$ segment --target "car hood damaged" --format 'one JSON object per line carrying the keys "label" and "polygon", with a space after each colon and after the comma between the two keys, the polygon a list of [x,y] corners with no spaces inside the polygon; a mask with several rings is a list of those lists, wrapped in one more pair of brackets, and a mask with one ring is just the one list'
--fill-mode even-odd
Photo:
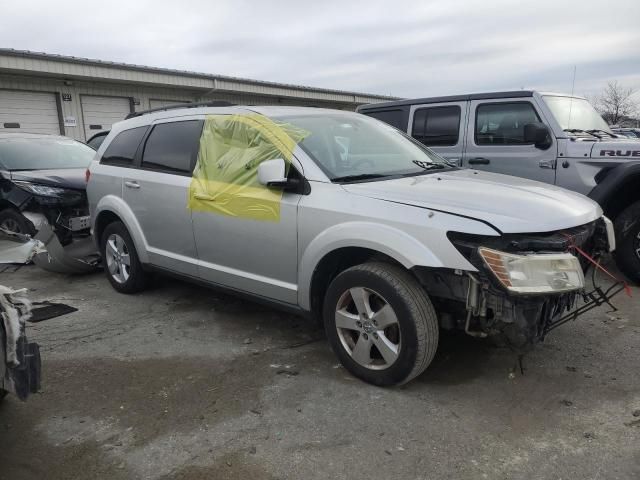
{"label": "car hood damaged", "polygon": [[564,229],[592,222],[602,215],[600,207],[594,202],[579,194],[545,184],[516,177],[465,169],[373,182],[348,184],[342,186],[350,193],[473,218],[488,223],[502,233],[535,232],[546,232]]}
{"label": "car hood damaged", "polygon": [[50,186],[84,191],[86,187],[85,169],[62,169],[30,170],[15,170],[11,172],[11,179],[14,181],[20,181],[40,184]]}

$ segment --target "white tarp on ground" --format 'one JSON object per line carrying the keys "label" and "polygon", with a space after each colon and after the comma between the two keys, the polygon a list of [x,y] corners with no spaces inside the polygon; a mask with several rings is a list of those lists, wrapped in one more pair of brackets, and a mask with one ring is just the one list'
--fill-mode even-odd
{"label": "white tarp on ground", "polygon": [[25,322],[31,315],[31,303],[26,297],[27,289],[13,290],[0,284],[0,318],[4,325],[4,329],[6,333],[6,363],[11,367],[17,367],[20,363],[17,356],[17,342],[25,326]]}

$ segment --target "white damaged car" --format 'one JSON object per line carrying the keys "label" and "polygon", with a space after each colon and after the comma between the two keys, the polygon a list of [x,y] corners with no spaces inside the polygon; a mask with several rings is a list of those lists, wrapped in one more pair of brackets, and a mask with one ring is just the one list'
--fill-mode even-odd
{"label": "white damaged car", "polygon": [[440,329],[459,329],[475,336],[501,335],[515,349],[522,352],[543,339],[548,332],[569,317],[606,300],[613,292],[586,295],[585,272],[593,259],[615,247],[612,227],[596,203],[581,195],[538,182],[453,166],[424,146],[382,122],[355,113],[311,108],[276,107],[194,106],[142,113],[115,125],[92,163],[87,189],[94,236],[100,248],[109,282],[121,293],[143,290],[149,271],[163,272],[200,282],[322,319],[332,348],[348,370],[365,381],[382,386],[407,382],[426,369],[436,352]]}

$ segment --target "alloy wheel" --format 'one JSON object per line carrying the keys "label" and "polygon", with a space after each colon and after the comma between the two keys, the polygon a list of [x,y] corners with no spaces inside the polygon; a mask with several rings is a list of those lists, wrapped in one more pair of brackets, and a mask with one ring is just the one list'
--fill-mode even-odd
{"label": "alloy wheel", "polygon": [[343,293],[337,304],[335,314],[335,323],[340,341],[344,349],[359,365],[372,370],[382,370],[390,367],[397,360],[401,346],[401,338],[399,324],[396,314],[390,304],[378,293],[373,290],[361,287],[353,287]]}
{"label": "alloy wheel", "polygon": [[130,255],[126,244],[123,238],[119,235],[114,233],[107,238],[105,253],[108,271],[114,280],[119,283],[124,283],[130,278]]}

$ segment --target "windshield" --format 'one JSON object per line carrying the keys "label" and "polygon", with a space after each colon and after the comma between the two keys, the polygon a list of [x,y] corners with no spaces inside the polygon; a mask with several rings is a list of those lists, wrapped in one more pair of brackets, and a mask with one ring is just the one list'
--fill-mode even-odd
{"label": "windshield", "polygon": [[574,129],[587,131],[592,130],[598,130],[610,132],[610,128],[600,115],[587,100],[573,97],[555,96],[542,96],[545,102],[560,125],[563,130],[570,130]]}
{"label": "windshield", "polygon": [[419,143],[406,136],[398,130],[380,121],[358,114],[336,114],[311,115],[278,117],[277,119],[310,132],[298,145],[313,159],[332,181],[354,181],[395,176],[416,175],[431,170],[436,170],[449,167],[446,161]]}
{"label": "windshield", "polygon": [[56,137],[49,138],[43,137],[36,137],[32,138],[12,138],[0,140],[0,166],[8,170],[68,169],[73,168],[86,168],[92,160],[95,154],[94,150],[88,146],[71,139]]}

